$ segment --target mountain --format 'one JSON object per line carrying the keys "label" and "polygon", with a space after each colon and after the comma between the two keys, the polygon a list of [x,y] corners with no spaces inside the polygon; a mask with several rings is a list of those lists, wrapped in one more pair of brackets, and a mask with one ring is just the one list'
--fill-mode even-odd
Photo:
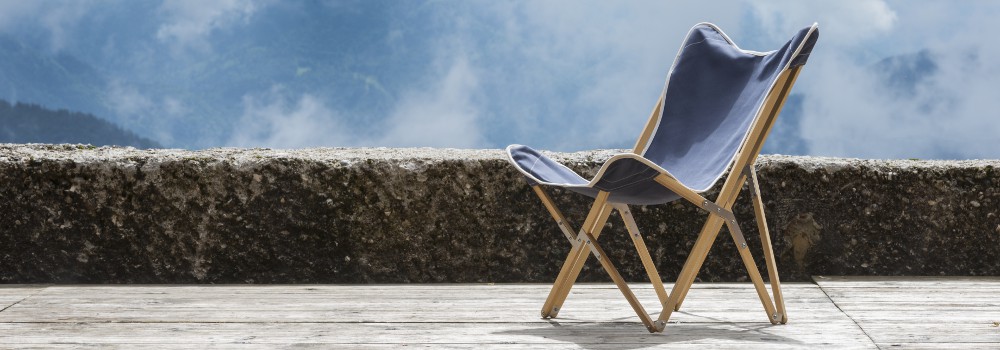
{"label": "mountain", "polygon": [[162,34],[169,16],[156,3],[125,1],[79,19],[70,39],[53,48],[46,34],[31,26],[6,28],[0,39],[0,98],[103,116],[110,122],[171,147],[196,148],[223,146],[248,110],[248,99],[269,100],[276,90],[293,100],[307,94],[335,108],[345,123],[375,130],[378,126],[370,121],[382,119],[392,111],[401,89],[424,76],[432,60],[428,49],[432,24],[410,21],[406,28],[395,22],[400,15],[419,18],[422,4],[363,0],[343,7],[322,1],[275,3],[227,27],[211,31],[204,39],[175,40]]}
{"label": "mountain", "polygon": [[68,111],[64,109],[56,110],[51,110],[38,105],[21,103],[12,104],[0,99],[0,143],[76,143],[100,146],[108,145],[131,146],[138,148],[157,148],[162,147],[157,143],[148,139],[140,137],[113,124],[89,114]]}
{"label": "mountain", "polygon": [[875,63],[872,70],[874,74],[878,74],[888,91],[892,92],[895,98],[910,98],[914,96],[919,86],[926,83],[939,69],[934,56],[927,50],[921,50],[915,53],[890,56]]}
{"label": "mountain", "polygon": [[106,84],[104,75],[91,66],[66,53],[51,53],[39,50],[14,37],[7,35],[0,35],[0,98],[9,101],[20,101],[43,104],[52,108],[80,111],[97,115],[109,115],[111,111],[103,103],[104,98],[103,89]]}

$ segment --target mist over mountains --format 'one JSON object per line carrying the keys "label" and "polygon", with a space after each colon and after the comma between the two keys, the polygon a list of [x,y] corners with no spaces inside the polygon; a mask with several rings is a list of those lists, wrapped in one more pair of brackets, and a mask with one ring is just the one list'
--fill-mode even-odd
{"label": "mist over mountains", "polygon": [[223,146],[288,148],[323,146],[418,146],[496,149],[515,142],[558,151],[630,147],[645,121],[685,32],[701,20],[718,23],[744,49],[766,50],[782,45],[797,29],[819,20],[822,36],[763,152],[882,158],[968,158],[1000,156],[1000,126],[987,117],[997,102],[980,93],[1000,79],[1000,72],[986,59],[994,48],[955,38],[977,21],[955,22],[955,10],[971,17],[1000,13],[990,5],[913,7],[891,1],[790,4],[784,6],[736,0],[710,8],[697,2],[615,4],[536,1],[302,1],[242,0],[208,1],[43,0],[26,2],[0,2],[0,100],[92,115],[160,146],[194,149]]}
{"label": "mist over mountains", "polygon": [[[460,45],[432,43],[454,29],[454,24],[423,4],[370,1],[334,6],[325,2],[301,2],[289,7],[272,5],[234,21],[229,28],[214,30],[207,36],[165,41],[164,27],[152,25],[164,10],[147,2],[121,2],[95,17],[80,17],[70,41],[62,38],[56,48],[38,31],[23,32],[15,29],[0,37],[0,98],[93,114],[170,147],[262,146],[433,145],[418,137],[408,137],[400,131],[442,124],[461,124],[471,116],[490,130],[482,133],[463,130],[452,133],[458,143],[440,142],[439,146],[502,147],[511,142],[528,142],[508,136],[507,113],[519,113],[505,103],[521,101],[526,105],[535,104],[539,96],[530,96],[531,90],[542,90],[542,97],[565,100],[546,107],[545,114],[528,112],[540,128],[559,129],[568,114],[581,114],[582,90],[571,85],[602,77],[573,77],[579,72],[563,71],[566,77],[545,82],[552,87],[541,87],[534,81],[510,82],[504,71],[538,70],[549,67],[533,67],[530,56],[523,62],[505,60],[489,74],[501,83],[471,78],[469,58],[441,57],[441,46]],[[770,151],[797,154],[808,153],[795,130],[784,130]],[[653,84],[631,118],[637,129],[645,118],[645,110],[654,100],[659,88]],[[411,111],[397,106],[403,104],[418,113],[439,114],[444,118],[420,121],[411,126],[398,119]],[[472,36],[494,37],[488,24],[463,25]],[[798,109],[793,107],[785,113],[783,125],[797,127]],[[614,140],[591,147],[623,147],[631,141]],[[445,89],[444,96],[420,95],[424,89]],[[493,93],[507,95],[501,103],[491,102]],[[482,53],[461,53],[468,56],[503,53],[486,51]],[[669,59],[658,62],[664,72],[670,63]],[[541,145],[551,148],[568,148],[557,144]],[[662,76],[648,80],[661,85]],[[518,91],[501,91],[514,85]],[[485,109],[500,112],[491,116]],[[459,111],[447,110],[457,104]],[[446,118],[459,112],[466,115]],[[320,139],[327,143],[309,144]]]}
{"label": "mist over mountains", "polygon": [[389,21],[378,2],[362,2],[356,11],[343,12],[318,2],[305,2],[290,6],[271,6],[266,13],[253,13],[253,20],[237,18],[235,28],[210,31],[211,40],[186,36],[183,29],[172,32],[147,19],[168,16],[161,7],[149,2],[120,2],[77,20],[71,40],[64,37],[55,48],[44,33],[28,26],[10,29],[0,37],[0,98],[89,113],[103,117],[116,124],[172,147],[196,148],[226,145],[245,112],[259,100],[301,99],[305,95],[337,107],[345,123],[356,124],[387,114],[386,108],[393,96],[381,77],[389,76],[404,80],[422,72],[412,68],[411,60],[419,60],[421,53],[408,50],[392,52],[375,35],[385,37],[385,33],[372,32],[370,37],[357,35],[368,32],[354,27],[361,25],[379,27],[371,21]]}

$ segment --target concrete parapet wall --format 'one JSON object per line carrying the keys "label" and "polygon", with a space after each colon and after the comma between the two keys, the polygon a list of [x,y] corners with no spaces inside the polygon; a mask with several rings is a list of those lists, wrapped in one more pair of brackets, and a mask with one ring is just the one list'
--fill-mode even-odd
{"label": "concrete parapet wall", "polygon": [[[347,283],[446,282],[552,282],[570,246],[521,176],[507,163],[501,150],[407,149],[314,149],[300,150],[220,149],[197,151],[96,148],[72,145],[0,145],[0,283]],[[804,281],[810,275],[1000,275],[1000,161],[887,161],[762,155],[758,167],[770,228],[783,281]],[[681,201],[665,205],[634,208],[634,216],[664,280],[674,280],[707,214]],[[620,219],[614,214],[600,240],[628,280],[646,280]],[[701,280],[720,281],[745,280],[745,271],[725,228],[699,276]],[[551,154],[580,172],[591,174],[613,151]],[[574,224],[580,223],[591,200],[580,195],[552,190],[553,197]],[[752,210],[745,192],[735,210],[758,262],[763,266]],[[591,258],[580,280],[608,281],[600,266]],[[704,194],[714,199],[715,190]]]}

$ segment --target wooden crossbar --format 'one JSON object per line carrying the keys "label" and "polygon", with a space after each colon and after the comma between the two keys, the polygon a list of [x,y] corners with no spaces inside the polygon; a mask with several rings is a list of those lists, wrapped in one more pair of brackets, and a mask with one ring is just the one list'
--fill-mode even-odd
{"label": "wooden crossbar", "polygon": [[[628,205],[607,203],[607,192],[600,192],[588,216],[588,223],[594,216],[600,225],[591,225],[589,230],[581,230],[577,239],[570,239],[572,248],[552,288],[541,313],[544,318],[555,318],[589,254],[595,256],[650,332],[662,330],[663,323],[654,321],[651,315],[647,313],[602,247],[598,244],[597,239],[610,213],[609,207],[617,210],[625,224],[637,252],[658,297],[660,306],[664,305],[667,299],[666,291],[652,259],[638,229]],[[533,186],[533,189],[562,230],[570,230],[568,222],[545,191],[538,186]],[[589,226],[586,221],[584,227]]]}

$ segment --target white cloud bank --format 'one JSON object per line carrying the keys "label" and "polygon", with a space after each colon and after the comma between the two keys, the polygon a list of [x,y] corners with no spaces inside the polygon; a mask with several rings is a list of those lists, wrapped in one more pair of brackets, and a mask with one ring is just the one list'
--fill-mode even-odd
{"label": "white cloud bank", "polygon": [[440,80],[430,85],[427,90],[414,90],[405,94],[385,123],[384,133],[372,144],[382,146],[419,147],[442,147],[467,148],[482,147],[484,141],[478,120],[480,116],[479,105],[475,99],[479,78],[465,58],[460,57],[453,62]]}
{"label": "white cloud bank", "polygon": [[736,1],[725,1],[709,6],[694,1],[674,2],[648,1],[616,2],[586,1],[521,1],[517,2],[476,2],[447,13],[445,18],[472,18],[480,32],[458,36],[466,50],[477,53],[474,62],[481,68],[483,77],[480,86],[491,102],[482,119],[493,126],[502,127],[509,132],[492,134],[489,141],[500,146],[510,143],[523,143],[545,149],[574,150],[613,147],[630,147],[641,130],[663,85],[664,79],[683,37],[691,26],[700,21],[713,21],[725,27],[736,27],[744,7]]}
{"label": "white cloud bank", "polygon": [[[238,126],[226,140],[233,145],[283,147],[379,145],[391,146],[500,147],[508,143],[524,143],[546,149],[563,150],[630,146],[645,121],[684,34],[696,21],[716,22],[747,49],[769,50],[780,45],[798,29],[815,21],[821,24],[821,38],[794,91],[804,95],[801,132],[813,155],[883,158],[1000,158],[1000,101],[995,96],[1000,80],[1000,66],[993,62],[1000,52],[991,35],[1000,31],[1000,2],[812,1],[727,1],[719,3],[640,1],[631,2],[565,1],[466,2],[428,3],[420,7],[431,15],[401,19],[435,23],[432,41],[435,63],[414,62],[426,78],[398,85],[389,115],[372,118],[373,128],[349,125],[343,113],[316,94],[291,93],[280,88],[246,94]],[[154,41],[180,52],[192,50],[210,51],[213,33],[245,25],[273,2],[269,0],[165,0],[158,6]],[[119,0],[53,1],[0,0],[0,32],[26,23],[45,32],[54,51],[66,46],[82,20],[104,6],[112,6]],[[133,116],[125,122],[145,123],[154,112],[163,116],[185,114],[184,102],[165,96],[146,96],[125,82],[112,82],[108,96],[111,109]],[[937,66],[905,94],[889,82],[880,59],[912,55],[923,51]],[[393,20],[384,41],[404,44],[411,22]],[[155,138],[168,144],[178,125],[165,125]]]}
{"label": "white cloud bank", "polygon": [[[809,145],[811,154],[871,158],[995,158],[1000,156],[1000,100],[996,100],[996,87],[1000,82],[1000,69],[992,59],[1000,52],[985,33],[995,33],[1000,27],[994,19],[1000,12],[1000,4],[981,2],[973,3],[924,3],[869,1],[846,1],[807,3],[790,1],[786,3],[754,2],[755,15],[772,26],[764,28],[767,33],[789,31],[794,23],[815,20],[820,22],[821,30],[820,40],[796,88],[806,95],[801,132]],[[907,70],[893,61],[878,62],[886,57],[903,57],[911,60],[921,52],[933,62],[935,67],[922,76],[905,77],[916,82],[910,91],[903,91],[888,73],[896,69]]]}
{"label": "white cloud bank", "polygon": [[898,21],[898,15],[888,4],[881,0],[800,1],[784,0],[774,1],[748,1],[756,24],[760,25],[756,30],[770,40],[787,40],[791,35],[804,26],[817,21],[821,24],[822,44],[828,46],[857,49],[867,46],[872,38],[889,32]]}
{"label": "white cloud bank", "polygon": [[351,131],[341,123],[342,117],[328,107],[320,100],[308,93],[294,98],[283,87],[275,86],[269,92],[256,96],[244,96],[243,101],[244,112],[227,144],[233,146],[248,147],[295,148],[329,145],[351,145],[357,141]]}
{"label": "white cloud bank", "polygon": [[182,101],[169,96],[155,97],[148,96],[135,87],[121,80],[112,80],[108,85],[105,95],[108,107],[118,115],[116,122],[128,130],[146,130],[150,132],[153,139],[163,144],[168,145],[172,143],[174,138],[173,133],[180,117],[186,115],[188,112]]}
{"label": "white cloud bank", "polygon": [[6,31],[16,26],[26,24],[35,26],[46,32],[49,38],[49,49],[55,52],[62,50],[73,38],[73,33],[79,22],[95,8],[101,5],[107,5],[108,1],[96,0],[63,1],[53,0],[34,0],[30,1],[18,0],[0,0],[0,31]]}
{"label": "white cloud bank", "polygon": [[[302,135],[294,137],[259,137],[261,144],[279,148],[307,145],[357,145],[461,147],[493,147],[522,142],[545,149],[568,150],[630,146],[646,119],[683,36],[694,22],[709,21],[721,25],[744,49],[767,50],[780,46],[802,27],[820,21],[821,39],[794,92],[805,95],[800,132],[812,154],[878,158],[939,158],[998,157],[1000,123],[996,122],[997,101],[993,96],[1000,73],[988,57],[996,57],[996,49],[974,33],[992,33],[998,28],[987,19],[1000,13],[996,5],[954,6],[910,6],[882,1],[802,2],[755,2],[733,1],[709,6],[699,2],[664,3],[654,2],[603,3],[549,2],[460,3],[435,8],[431,19],[442,29],[432,41],[437,62],[431,65],[426,78],[405,88],[388,118],[373,120],[379,127],[371,129],[342,126],[325,139],[314,131],[342,116],[308,95],[284,108],[260,109],[291,120],[286,126],[273,121],[254,135],[288,135],[292,126],[303,125]],[[938,66],[909,93],[900,93],[881,69],[893,68],[877,62],[887,57],[912,55],[925,49]],[[388,31],[387,43],[399,39],[406,27]],[[256,111],[244,114],[266,119]]]}
{"label": "white cloud bank", "polygon": [[449,65],[439,79],[406,92],[389,117],[384,120],[376,121],[375,127],[348,124],[343,114],[330,108],[321,100],[310,94],[302,94],[296,97],[280,86],[273,87],[269,92],[256,96],[245,96],[243,102],[244,112],[226,145],[245,147],[293,148],[327,146],[453,147],[458,148],[480,147],[484,141],[477,120],[479,113],[473,97],[478,78],[465,59],[458,59]]}
{"label": "white cloud bank", "polygon": [[159,9],[165,19],[155,35],[162,42],[173,45],[175,52],[190,49],[207,50],[211,48],[210,43],[207,37],[214,31],[224,29],[233,25],[247,23],[255,12],[269,4],[267,0],[164,0]]}

